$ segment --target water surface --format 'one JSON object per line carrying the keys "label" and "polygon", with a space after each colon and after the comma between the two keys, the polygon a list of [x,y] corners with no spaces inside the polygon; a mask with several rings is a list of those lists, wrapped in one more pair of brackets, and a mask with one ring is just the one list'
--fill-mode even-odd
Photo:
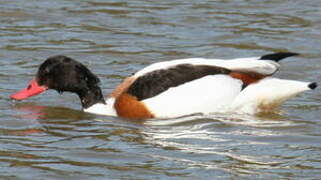
{"label": "water surface", "polygon": [[321,90],[310,91],[286,103],[278,113],[255,116],[218,115],[202,116],[198,115],[168,120],[152,120],[145,122],[133,122],[118,118],[92,115],[83,113],[79,101],[75,95],[66,93],[60,96],[54,90],[22,102],[13,102],[8,98],[10,94],[26,86],[35,73],[39,64],[47,57],[59,54],[70,56],[84,63],[100,77],[104,94],[108,94],[125,77],[149,64],[165,60],[194,57],[219,58],[227,58],[258,56],[272,52],[285,51],[299,52],[302,56],[290,58],[282,62],[282,68],[275,76],[284,78],[308,81],[320,81],[321,55],[321,7],[319,1],[290,1],[286,0],[260,1],[256,0],[216,1],[201,0],[197,1],[170,0],[156,1],[143,0],[121,1],[86,0],[77,1],[67,0],[50,1],[46,0],[1,0],[0,5],[0,89],[0,179],[164,179],[319,179],[321,175]]}

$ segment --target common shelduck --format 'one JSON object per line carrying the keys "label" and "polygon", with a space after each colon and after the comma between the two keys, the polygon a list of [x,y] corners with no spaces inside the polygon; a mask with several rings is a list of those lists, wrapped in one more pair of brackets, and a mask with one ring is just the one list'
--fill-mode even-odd
{"label": "common shelduck", "polygon": [[14,94],[10,97],[17,100],[22,100],[41,93],[49,89],[54,89],[61,93],[65,91],[76,93],[79,97],[84,111],[97,114],[116,116],[133,119],[162,118],[169,118],[198,113],[206,114],[231,112],[255,114],[257,113],[271,111],[278,107],[288,99],[304,91],[317,88],[317,83],[304,82],[280,79],[271,77],[280,67],[278,61],[287,57],[298,55],[297,53],[285,52],[281,53],[268,54],[260,57],[240,58],[228,60],[195,58],[174,60],[152,64],[135,73],[131,76],[124,79],[122,83],[105,99],[99,86],[100,79],[81,63],[71,58],[62,55],[50,57],[41,64],[35,77],[29,84],[28,87]]}

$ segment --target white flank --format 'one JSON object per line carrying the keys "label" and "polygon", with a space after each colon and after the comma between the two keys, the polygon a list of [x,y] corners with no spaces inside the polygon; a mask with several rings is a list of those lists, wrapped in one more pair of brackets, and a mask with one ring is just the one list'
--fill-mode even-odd
{"label": "white flank", "polygon": [[114,104],[115,100],[114,98],[110,98],[106,100],[106,104],[99,103],[95,104],[90,107],[86,109],[83,110],[86,112],[95,114],[104,115],[113,116],[117,116],[117,114],[114,108]]}
{"label": "white flank", "polygon": [[267,112],[272,110],[276,108],[290,98],[302,92],[311,89],[308,87],[309,83],[291,80],[286,80],[274,78],[266,78],[256,83],[252,84],[247,87],[243,90],[241,92],[236,98],[230,107],[230,111],[235,112],[239,112],[251,114],[254,114],[262,112]]}
{"label": "white flank", "polygon": [[142,101],[154,115],[159,118],[163,118],[176,117],[190,114],[199,113],[203,113],[205,114],[213,112],[220,112],[225,110],[235,98],[241,90],[242,83],[240,80],[234,79],[229,76],[225,75],[211,75],[180,85],[180,86],[171,88],[164,92],[154,97]]}

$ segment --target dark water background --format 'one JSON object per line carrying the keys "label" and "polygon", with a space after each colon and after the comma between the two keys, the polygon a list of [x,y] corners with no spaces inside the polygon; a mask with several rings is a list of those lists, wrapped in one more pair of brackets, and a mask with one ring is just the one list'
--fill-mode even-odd
{"label": "dark water background", "polygon": [[101,78],[103,92],[107,94],[125,77],[135,71],[151,63],[172,59],[193,57],[228,58],[256,56],[279,51],[292,51],[302,53],[299,57],[290,58],[282,62],[282,68],[275,76],[291,79],[320,82],[321,74],[321,4],[319,0],[279,0],[263,1],[259,0],[213,1],[201,0],[197,1],[169,0],[158,1],[144,0],[121,1],[85,0],[76,1],[72,0],[0,0],[0,7],[0,151],[0,179],[8,180],[15,179],[84,179],[88,180],[101,179],[268,179],[321,179],[321,88],[306,93],[286,103],[279,113],[262,115],[257,117],[224,115],[196,116],[167,120],[155,120],[142,123],[131,122],[117,118],[91,115],[82,112],[79,101],[75,95],[66,93],[60,96],[53,90],[23,102],[13,102],[7,97],[12,93],[24,87],[33,76],[39,64],[46,58],[53,55],[62,54],[73,57],[85,64]]}

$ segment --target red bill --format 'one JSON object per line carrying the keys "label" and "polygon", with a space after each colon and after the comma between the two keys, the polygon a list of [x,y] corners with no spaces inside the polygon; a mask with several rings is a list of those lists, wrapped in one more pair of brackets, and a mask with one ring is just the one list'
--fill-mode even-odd
{"label": "red bill", "polygon": [[16,93],[11,95],[10,98],[17,100],[21,100],[26,99],[33,96],[37,95],[47,90],[48,88],[44,86],[40,86],[34,78],[33,80],[31,80],[27,88],[24,89]]}

